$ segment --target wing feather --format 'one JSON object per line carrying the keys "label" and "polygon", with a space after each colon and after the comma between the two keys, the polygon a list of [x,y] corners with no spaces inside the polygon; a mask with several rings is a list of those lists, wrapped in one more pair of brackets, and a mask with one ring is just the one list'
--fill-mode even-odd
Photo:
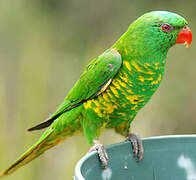
{"label": "wing feather", "polygon": [[27,130],[30,131],[42,129],[47,127],[56,119],[61,115],[66,112],[80,105],[86,101],[95,97],[99,95],[106,90],[112,80],[117,73],[122,63],[121,55],[114,49],[109,49],[89,63],[87,67],[85,69],[80,78],[68,94],[64,101],[59,107],[55,113],[51,115],[48,119],[41,123]]}

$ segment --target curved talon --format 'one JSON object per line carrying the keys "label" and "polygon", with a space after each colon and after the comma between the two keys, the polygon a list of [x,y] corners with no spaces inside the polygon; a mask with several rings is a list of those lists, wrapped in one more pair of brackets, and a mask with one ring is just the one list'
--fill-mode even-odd
{"label": "curved talon", "polygon": [[90,152],[97,151],[99,158],[99,159],[101,162],[104,170],[105,169],[107,168],[108,160],[108,158],[109,160],[108,155],[105,148],[104,147],[99,141],[95,140],[93,142],[94,144],[90,149],[88,152]]}
{"label": "curved talon", "polygon": [[139,135],[134,133],[130,133],[129,135],[128,133],[128,138],[127,140],[131,142],[133,151],[134,157],[137,157],[137,160],[136,161],[138,162],[142,160],[143,158],[144,153],[144,149],[143,146],[142,141],[139,136]]}

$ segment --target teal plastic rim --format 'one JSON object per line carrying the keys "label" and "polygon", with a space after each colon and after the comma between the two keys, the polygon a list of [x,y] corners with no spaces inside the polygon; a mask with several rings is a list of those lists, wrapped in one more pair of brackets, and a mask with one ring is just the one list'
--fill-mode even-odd
{"label": "teal plastic rim", "polygon": [[[155,142],[156,140],[156,143],[161,141],[174,142],[181,142],[181,143],[185,142],[189,139],[190,140],[195,140],[196,142],[196,135],[192,134],[188,135],[173,135],[159,136],[144,138],[142,140],[144,144],[146,144],[150,142]],[[75,175],[74,179],[77,180],[85,180],[84,176],[82,174],[82,168],[85,162],[94,155],[98,153],[96,152],[92,152],[88,154],[87,154],[79,160],[75,168]],[[107,146],[106,147],[107,150],[113,148],[118,148],[116,147],[121,146],[126,143],[128,142],[122,142],[120,143],[114,144]]]}

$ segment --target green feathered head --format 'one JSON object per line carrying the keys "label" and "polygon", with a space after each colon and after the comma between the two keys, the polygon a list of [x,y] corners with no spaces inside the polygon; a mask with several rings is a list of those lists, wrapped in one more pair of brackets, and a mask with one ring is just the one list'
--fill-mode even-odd
{"label": "green feathered head", "polygon": [[191,43],[192,39],[192,34],[190,30],[187,25],[188,25],[187,21],[181,16],[175,13],[170,12],[166,11],[152,11],[141,16],[129,26],[128,31],[121,37],[119,45],[122,44],[131,50],[130,53],[133,53],[141,58],[149,59],[150,58],[159,58],[157,57],[163,58],[165,57],[170,47],[177,43],[185,43],[188,47]]}

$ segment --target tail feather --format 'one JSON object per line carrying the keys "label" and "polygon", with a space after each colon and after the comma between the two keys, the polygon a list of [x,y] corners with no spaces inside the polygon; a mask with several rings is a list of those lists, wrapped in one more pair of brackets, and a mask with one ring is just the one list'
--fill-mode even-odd
{"label": "tail feather", "polygon": [[60,142],[60,138],[59,140],[58,138],[51,141],[46,141],[52,136],[54,131],[48,129],[39,140],[37,143],[36,143],[29,149],[16,160],[16,162],[15,162],[2,173],[1,172],[0,177],[2,177],[10,174],[17,170],[19,168],[23,166],[28,163],[34,159],[38,157],[45,151],[56,145]]}
{"label": "tail feather", "polygon": [[28,131],[40,130],[45,128],[49,126],[53,123],[54,119],[47,119],[47,120],[33,127],[28,129]]}

